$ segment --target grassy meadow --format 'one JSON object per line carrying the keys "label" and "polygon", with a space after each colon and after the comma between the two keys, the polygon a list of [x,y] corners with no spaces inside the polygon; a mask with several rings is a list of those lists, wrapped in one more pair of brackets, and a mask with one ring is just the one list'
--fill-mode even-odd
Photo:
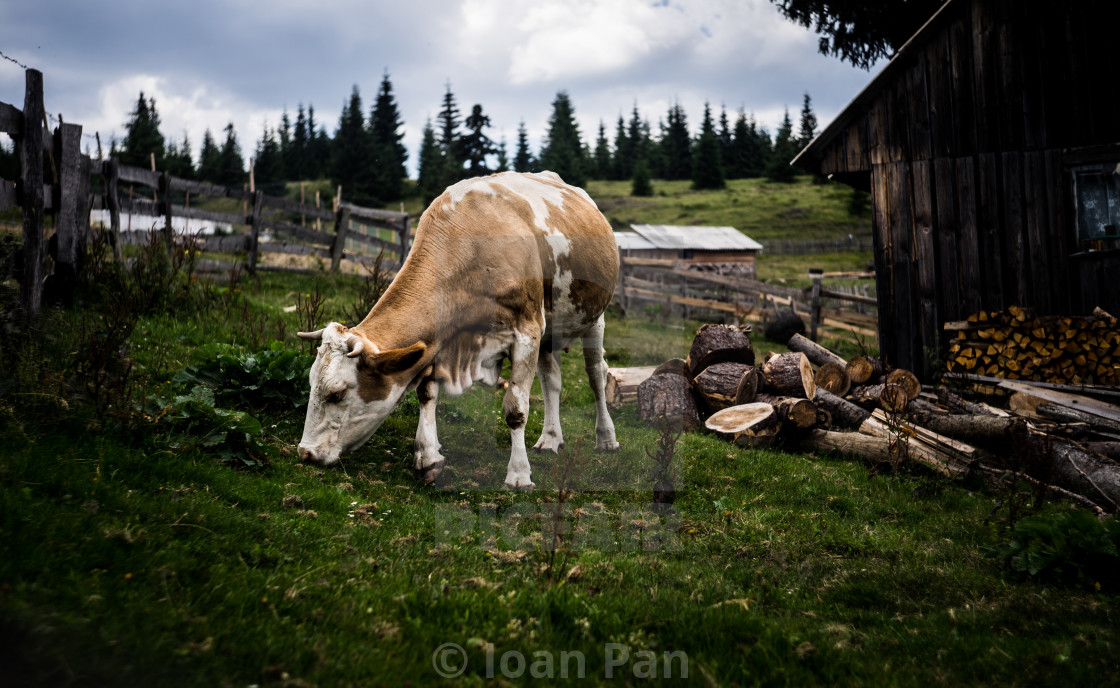
{"label": "grassy meadow", "polygon": [[[439,434],[449,466],[435,487],[419,487],[410,467],[418,404],[411,393],[367,444],[333,469],[303,465],[294,456],[305,413],[299,385],[311,359],[294,335],[314,294],[323,294],[320,321],[340,320],[360,302],[359,280],[347,276],[262,274],[256,278],[174,280],[164,301],[148,301],[122,345],[101,345],[124,318],[112,292],[46,314],[41,333],[0,337],[5,373],[0,402],[0,686],[475,686],[679,682],[706,686],[787,685],[1108,685],[1114,679],[1119,603],[1111,580],[1044,581],[1012,572],[990,551],[1008,537],[1005,497],[980,482],[958,485],[908,470],[877,472],[848,457],[738,448],[702,433],[685,433],[672,446],[675,504],[659,512],[650,501],[659,435],[629,405],[613,411],[621,451],[611,454],[594,451],[594,411],[577,341],[563,359],[562,419],[567,447],[559,456],[531,454],[536,491],[502,490],[510,436],[501,418],[501,392],[482,387],[439,401]],[[684,355],[698,323],[609,314],[606,352],[611,365],[647,365]],[[543,425],[539,387],[534,388],[526,437],[534,442]],[[805,270],[784,259],[771,278],[794,279]],[[808,196],[835,193],[803,182],[787,191]],[[1055,502],[1042,513],[1064,514],[1070,507]],[[15,298],[10,281],[0,291],[6,305]],[[779,348],[755,334],[755,349]],[[866,256],[825,259],[858,265]],[[741,223],[698,215],[707,224]]]}

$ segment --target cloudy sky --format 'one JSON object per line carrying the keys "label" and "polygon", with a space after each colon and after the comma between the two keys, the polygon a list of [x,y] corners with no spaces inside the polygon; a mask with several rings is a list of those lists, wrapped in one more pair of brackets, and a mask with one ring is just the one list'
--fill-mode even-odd
{"label": "cloudy sky", "polygon": [[[464,115],[478,102],[492,119],[491,137],[514,148],[518,123],[523,120],[537,149],[558,90],[569,92],[585,139],[592,141],[603,119],[612,138],[616,119],[636,106],[655,128],[673,101],[684,104],[692,130],[698,128],[704,104],[751,112],[773,132],[787,107],[795,120],[805,91],[809,93],[822,126],[841,110],[873,75],[817,53],[815,35],[783,19],[767,0],[410,0],[406,3],[364,0],[272,0],[269,4],[244,0],[173,2],[154,0],[4,0],[0,5],[0,53],[44,73],[47,112],[83,126],[89,148],[97,131],[106,147],[111,136],[119,138],[140,91],[156,99],[164,136],[181,140],[186,132],[196,152],[207,127],[218,137],[232,120],[247,158],[266,125],[276,126],[285,108],[293,119],[299,103],[314,105],[317,119],[332,132],[353,85],[359,86],[367,114],[384,72],[389,72],[404,125],[412,172],[423,124],[437,115],[448,83]],[[22,107],[24,75],[18,64],[0,58],[0,101]]]}

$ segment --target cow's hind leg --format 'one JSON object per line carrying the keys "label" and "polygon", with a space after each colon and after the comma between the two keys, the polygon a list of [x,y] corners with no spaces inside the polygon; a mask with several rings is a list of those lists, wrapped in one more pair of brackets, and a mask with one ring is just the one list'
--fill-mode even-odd
{"label": "cow's hind leg", "polygon": [[433,483],[441,473],[445,465],[445,460],[440,451],[436,427],[436,411],[438,400],[439,383],[430,378],[421,381],[416,390],[420,405],[420,411],[414,448],[415,452],[415,468],[423,484]]}
{"label": "cow's hind leg", "polygon": [[603,343],[605,327],[605,318],[601,314],[590,331],[582,337],[583,352],[586,369],[595,400],[596,410],[596,446],[597,450],[617,451],[619,447],[616,437],[614,425],[608,411],[605,390],[607,371],[607,365],[604,359]]}
{"label": "cow's hind leg", "polygon": [[544,411],[544,419],[542,433],[539,439],[533,447],[537,450],[558,452],[564,445],[560,421],[561,366],[560,362],[561,350],[555,349],[551,352],[540,351],[537,366],[537,375],[541,382]]}
{"label": "cow's hind leg", "polygon": [[508,487],[518,489],[532,488],[531,471],[525,446],[525,429],[529,408],[529,397],[539,353],[540,338],[542,329],[539,323],[533,323],[517,334],[511,350],[511,368],[510,383],[503,399],[503,414],[511,432],[511,454],[504,483]]}

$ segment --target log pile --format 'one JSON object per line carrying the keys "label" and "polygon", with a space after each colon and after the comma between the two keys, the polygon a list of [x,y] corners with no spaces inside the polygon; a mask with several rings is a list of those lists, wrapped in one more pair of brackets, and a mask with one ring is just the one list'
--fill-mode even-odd
{"label": "log pile", "polygon": [[[962,479],[970,475],[1011,476],[1051,486],[1054,491],[1092,507],[1101,513],[1120,513],[1120,405],[1120,390],[1112,390],[1106,401],[1052,388],[1056,386],[999,379],[998,400],[968,401],[952,390],[924,388],[911,371],[890,368],[877,359],[859,355],[847,360],[797,334],[790,340],[788,353],[770,354],[757,366],[748,331],[724,325],[704,325],[697,333],[687,360],[675,359],[655,368],[640,369],[647,377],[637,387],[640,417],[650,422],[669,420],[683,429],[705,429],[740,446],[760,448],[779,445],[788,450],[833,451],[858,455],[870,463],[914,464],[948,479]],[[1111,332],[1091,323],[1108,321],[1100,316],[1063,332]],[[633,383],[633,368],[616,373]],[[1060,335],[1071,342],[1077,337]]]}
{"label": "log pile", "polygon": [[1012,306],[1006,312],[982,311],[971,315],[964,321],[945,323],[945,330],[954,333],[948,352],[947,368],[951,372],[1062,384],[1094,384],[1115,385],[1120,383],[1120,320],[1099,309],[1087,317],[1061,316],[1037,316],[1031,309]]}

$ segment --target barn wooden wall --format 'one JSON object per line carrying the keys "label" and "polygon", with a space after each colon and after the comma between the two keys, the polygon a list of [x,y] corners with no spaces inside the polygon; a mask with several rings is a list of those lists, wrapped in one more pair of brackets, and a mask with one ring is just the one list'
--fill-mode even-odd
{"label": "barn wooden wall", "polygon": [[1071,258],[1078,250],[1067,172],[1072,148],[1120,143],[1120,1],[955,0],[864,93],[856,117],[820,151],[821,171],[845,179],[869,178],[874,207],[881,349],[891,364],[927,371],[928,352],[941,350],[941,324],[979,310],[1027,304],[1047,313],[1081,313],[1095,307],[1120,308],[1120,291],[1112,285],[1120,272],[1117,258]]}

